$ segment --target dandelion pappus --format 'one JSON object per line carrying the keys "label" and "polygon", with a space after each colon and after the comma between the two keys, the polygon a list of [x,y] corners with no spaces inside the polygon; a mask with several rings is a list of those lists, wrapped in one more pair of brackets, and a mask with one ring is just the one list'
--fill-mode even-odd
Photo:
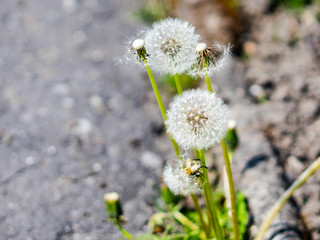
{"label": "dandelion pappus", "polygon": [[202,69],[209,66],[211,64],[216,65],[216,64],[223,54],[223,50],[216,47],[206,47],[206,49],[202,51],[195,53],[200,55],[198,55],[197,64],[198,70]]}
{"label": "dandelion pappus", "polygon": [[206,168],[208,167],[200,164],[202,164],[200,159],[194,159],[192,160],[188,158],[185,170],[188,176],[192,177],[193,178],[197,178],[204,175],[203,174],[202,172],[200,172],[201,167],[202,168]]}

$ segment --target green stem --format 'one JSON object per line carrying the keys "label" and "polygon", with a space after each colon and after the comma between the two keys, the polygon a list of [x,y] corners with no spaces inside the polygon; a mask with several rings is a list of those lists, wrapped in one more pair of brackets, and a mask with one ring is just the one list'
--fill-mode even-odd
{"label": "green stem", "polygon": [[[166,110],[163,103],[160,93],[153,75],[150,67],[148,64],[146,59],[143,60],[149,78],[155,95],[163,118],[164,122],[165,123],[167,119]],[[178,158],[181,159],[181,156],[180,151],[178,145],[172,137],[170,135],[170,139],[172,143],[174,150]]]}
{"label": "green stem", "polygon": [[158,103],[162,116],[165,122],[167,120],[166,111],[161,97],[156,83],[150,67],[148,64],[146,58],[144,61],[145,67],[151,83],[152,87]]}
{"label": "green stem", "polygon": [[195,194],[191,194],[192,199],[195,207],[195,209],[199,216],[200,222],[203,228],[207,239],[210,237],[210,229],[206,223],[205,222],[203,216],[202,210],[199,204],[197,196]]}
{"label": "green stem", "polygon": [[[215,207],[213,199],[213,197],[209,181],[207,169],[205,167],[203,170],[203,179],[202,181],[204,192],[206,203],[208,209],[208,213],[211,224],[212,224],[215,231],[216,237],[219,240],[223,240],[223,231],[220,225],[217,213]],[[200,150],[197,155],[199,155],[202,163],[204,165],[206,165],[206,163],[203,150]]]}
{"label": "green stem", "polygon": [[174,77],[176,85],[177,90],[179,95],[181,95],[183,91],[182,88],[179,76],[178,74],[175,74]]}
{"label": "green stem", "polygon": [[199,228],[198,226],[191,221],[184,215],[180,212],[178,211],[174,211],[173,214],[174,218],[182,224],[192,230],[198,230]]}
{"label": "green stem", "polygon": [[128,239],[133,239],[132,235],[121,226],[121,224],[117,224],[118,227],[122,234]]}
{"label": "green stem", "polygon": [[229,153],[228,155],[227,147],[226,143],[224,139],[221,140],[221,145],[223,152],[225,163],[225,168],[227,173],[229,185],[230,194],[231,204],[232,219],[233,223],[234,240],[238,240],[239,238],[239,231],[237,215],[236,202],[236,197],[233,180],[232,175],[231,166],[229,158]]}
{"label": "green stem", "polygon": [[212,84],[211,83],[210,78],[207,73],[205,76],[205,79],[208,91],[213,92]]}
{"label": "green stem", "polygon": [[[230,163],[229,157],[225,140],[223,139],[221,142],[222,150],[223,148],[223,153],[225,161],[226,170],[228,178],[230,192],[231,204],[232,219],[234,227],[233,229],[234,235],[234,240],[238,240],[239,238],[239,230],[237,217],[236,204],[236,200],[234,186],[232,177],[232,173]],[[210,78],[207,73],[205,76],[205,78],[206,82],[208,91],[213,92],[212,84],[211,83]]]}
{"label": "green stem", "polygon": [[267,230],[275,217],[282,208],[284,205],[297,189],[301,187],[307,180],[310,177],[320,168],[320,157],[314,161],[307,169],[303,171],[300,175],[295,181],[282,195],[276,202],[269,211],[266,217],[260,227],[258,233],[255,238],[255,240],[262,240],[264,239],[264,235]]}
{"label": "green stem", "polygon": [[230,151],[232,150],[228,151],[228,154],[231,165],[232,164],[234,156],[234,151]]}

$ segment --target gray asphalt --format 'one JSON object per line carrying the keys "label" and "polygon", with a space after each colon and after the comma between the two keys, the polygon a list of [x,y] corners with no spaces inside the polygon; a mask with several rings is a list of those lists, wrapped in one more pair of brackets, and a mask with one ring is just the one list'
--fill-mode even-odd
{"label": "gray asphalt", "polygon": [[65,0],[61,1],[25,0],[16,1],[2,0],[0,11],[0,141],[0,240],[7,240],[98,239],[118,239],[120,235],[115,227],[107,223],[104,209],[103,196],[105,192],[116,191],[120,193],[126,216],[130,219],[126,227],[136,233],[143,230],[148,218],[152,213],[153,196],[157,193],[151,187],[159,181],[162,160],[156,152],[161,151],[154,139],[157,128],[161,127],[161,116],[154,101],[145,73],[132,65],[114,65],[114,57],[124,53],[123,42],[141,26],[130,17],[130,12],[134,6],[129,6],[130,1],[85,1]]}

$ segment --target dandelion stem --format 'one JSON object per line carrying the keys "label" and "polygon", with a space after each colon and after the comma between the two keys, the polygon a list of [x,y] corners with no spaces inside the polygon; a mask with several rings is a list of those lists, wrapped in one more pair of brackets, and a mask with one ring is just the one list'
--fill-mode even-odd
{"label": "dandelion stem", "polygon": [[144,62],[146,70],[150,80],[152,86],[158,103],[162,116],[164,120],[164,122],[167,118],[166,114],[166,110],[165,108],[161,97],[156,83],[150,67],[148,64],[146,59],[145,58]]}
{"label": "dandelion stem", "polygon": [[213,92],[213,90],[209,75],[206,73],[205,78],[206,83],[208,91]]}
{"label": "dandelion stem", "polygon": [[191,221],[184,215],[180,212],[178,211],[174,211],[173,214],[174,218],[182,224],[192,230],[197,230],[199,229],[198,226]]}
{"label": "dandelion stem", "polygon": [[[208,209],[208,213],[210,221],[213,226],[216,236],[217,240],[223,240],[223,231],[220,225],[217,213],[215,207],[213,199],[213,197],[211,189],[209,182],[208,173],[206,168],[204,168],[203,171],[203,175],[204,175],[202,183],[203,183],[204,192],[206,203]],[[204,165],[206,165],[206,163],[203,150],[199,150],[197,155],[199,155],[202,163]]]}
{"label": "dandelion stem", "polygon": [[228,155],[227,147],[226,143],[224,139],[221,140],[221,145],[223,152],[225,163],[225,168],[227,173],[229,185],[230,194],[231,204],[232,219],[233,223],[234,240],[238,240],[239,238],[239,231],[237,215],[236,202],[236,198],[233,180],[232,175],[231,166],[229,158],[229,153]]}
{"label": "dandelion stem", "polygon": [[[223,139],[221,142],[225,163],[225,167],[227,174],[229,185],[231,204],[232,219],[234,227],[233,229],[234,235],[234,240],[238,240],[239,238],[239,231],[237,215],[236,204],[236,199],[235,192],[232,175],[231,166],[225,140]],[[210,78],[207,73],[205,77],[205,78],[208,90],[208,91],[213,92],[213,91],[211,83]]]}
{"label": "dandelion stem", "polygon": [[305,170],[304,170],[291,186],[288,188],[276,202],[269,211],[266,217],[261,225],[257,235],[256,234],[255,240],[262,240],[264,239],[264,235],[267,230],[272,222],[274,218],[282,208],[290,197],[292,196],[294,192],[304,184],[310,176],[311,177],[320,167],[320,157],[319,157]]}
{"label": "dandelion stem", "polygon": [[[149,78],[155,95],[164,121],[165,123],[167,119],[166,110],[163,103],[160,93],[153,75],[150,67],[148,64],[146,59],[143,60]],[[179,147],[173,138],[170,135],[170,139],[172,143],[174,150],[178,158],[181,159],[181,155],[180,152]]]}
{"label": "dandelion stem", "polygon": [[203,216],[202,210],[199,204],[197,196],[195,194],[191,194],[192,199],[195,207],[195,209],[199,216],[200,221],[205,233],[207,239],[210,238],[210,229],[206,223],[205,222]]}
{"label": "dandelion stem", "polygon": [[124,236],[125,237],[128,239],[133,239],[132,235],[122,227],[120,223],[116,225],[118,226],[118,227],[121,232]]}
{"label": "dandelion stem", "polygon": [[179,95],[181,95],[183,91],[182,88],[179,75],[177,74],[175,74],[174,77],[176,85],[177,90]]}

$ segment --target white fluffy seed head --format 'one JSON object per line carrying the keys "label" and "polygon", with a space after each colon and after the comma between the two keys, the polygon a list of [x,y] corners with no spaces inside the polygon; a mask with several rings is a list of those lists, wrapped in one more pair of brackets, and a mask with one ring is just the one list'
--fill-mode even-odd
{"label": "white fluffy seed head", "polygon": [[226,133],[229,113],[227,107],[223,104],[221,99],[216,97],[214,93],[198,89],[194,90],[185,91],[181,96],[177,96],[171,104],[167,114],[167,122],[166,120],[167,130],[169,133],[177,143],[187,150],[196,149],[208,149],[219,143]]}
{"label": "white fluffy seed head", "polygon": [[162,74],[180,74],[189,70],[197,61],[197,57],[194,53],[194,50],[198,42],[199,36],[194,33],[194,27],[187,22],[176,19],[169,18],[154,24],[150,30],[146,31],[144,39],[145,41],[145,48],[150,56],[148,59],[149,64],[152,69]]}
{"label": "white fluffy seed head", "polygon": [[196,47],[196,52],[202,52],[207,49],[207,45],[204,43],[199,43]]}
{"label": "white fluffy seed head", "polygon": [[132,48],[138,50],[144,47],[145,43],[144,40],[140,39],[135,39],[137,40],[133,41],[132,46]]}
{"label": "white fluffy seed head", "polygon": [[180,195],[187,196],[191,194],[196,194],[201,192],[201,186],[197,178],[189,176],[186,172],[185,169],[185,161],[184,159],[182,163],[180,160],[175,162],[174,167],[169,164],[166,165],[163,172],[163,179],[166,185],[168,186],[172,193],[176,195]]}

